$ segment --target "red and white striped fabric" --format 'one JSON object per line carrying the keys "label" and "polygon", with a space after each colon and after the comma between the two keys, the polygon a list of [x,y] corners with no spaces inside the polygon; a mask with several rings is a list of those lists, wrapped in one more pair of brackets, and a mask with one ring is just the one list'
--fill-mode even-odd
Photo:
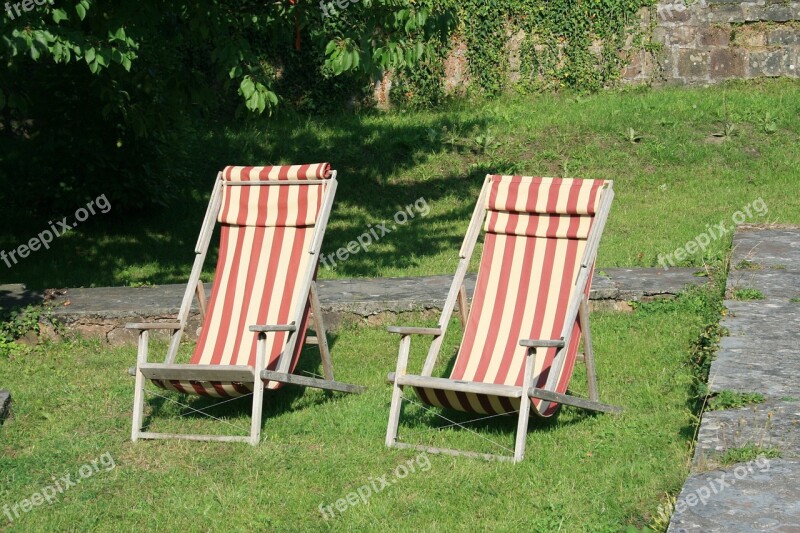
{"label": "red and white striped fabric", "polygon": [[[248,326],[258,324],[287,324],[292,321],[299,305],[305,306],[302,320],[295,333],[298,337],[292,359],[290,372],[294,369],[304,342],[309,312],[308,289],[300,286],[308,271],[317,267],[308,252],[327,183],[306,185],[234,186],[225,185],[218,220],[221,224],[220,248],[212,292],[200,337],[190,360],[191,364],[214,365],[249,365],[255,367],[257,334],[249,331]],[[222,173],[224,182],[323,180],[330,177],[329,164],[257,167],[226,167]],[[160,388],[186,393],[219,397],[240,396],[251,392],[250,384],[223,382],[206,382],[167,380],[152,380]],[[267,333],[267,369],[274,369],[289,337],[287,332]],[[267,382],[268,388],[277,389],[281,383]]]}
{"label": "red and white striped fabric", "polygon": [[[599,203],[605,181],[513,176],[491,176],[489,184],[484,244],[475,291],[462,342],[450,379],[455,380],[522,386],[527,349],[518,345],[521,339],[555,340],[560,338],[589,232]],[[414,387],[421,400],[431,405],[463,411],[490,414],[510,413],[519,410],[519,399]],[[556,391],[565,393],[572,374],[580,338],[580,328],[576,317],[572,336]],[[545,386],[556,349],[546,349],[545,357],[536,357],[534,385],[541,388]],[[550,403],[544,416],[553,415],[558,405]],[[533,398],[533,407],[537,409],[543,401]],[[588,295],[591,278],[585,290]]]}

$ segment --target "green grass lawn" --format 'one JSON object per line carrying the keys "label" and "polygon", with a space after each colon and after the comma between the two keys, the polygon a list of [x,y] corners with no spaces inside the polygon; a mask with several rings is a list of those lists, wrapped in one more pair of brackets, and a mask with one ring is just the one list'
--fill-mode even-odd
{"label": "green grass lawn", "polygon": [[[630,314],[600,312],[592,314],[602,400],[626,407],[623,416],[594,416],[567,407],[550,422],[531,421],[525,462],[513,465],[388,450],[383,446],[390,391],[384,376],[395,367],[398,340],[379,326],[352,325],[331,335],[338,379],[370,386],[364,396],[327,396],[319,391],[287,388],[270,397],[265,407],[264,439],[260,446],[175,442],[129,442],[133,384],[125,370],[135,363],[135,347],[114,348],[80,339],[0,355],[0,385],[13,391],[14,415],[0,430],[0,530],[218,529],[222,524],[230,529],[466,529],[604,531],[648,525],[662,500],[679,490],[687,473],[698,406],[698,342],[709,339],[704,326],[719,321],[720,289],[706,293],[692,291],[675,300],[645,304]],[[113,210],[99,214],[10,269],[0,264],[0,282],[25,282],[32,288],[185,282],[214,173],[225,164],[329,161],[339,170],[340,188],[322,253],[330,254],[415,201],[427,208],[365,251],[320,272],[320,277],[450,274],[485,173],[512,173],[614,179],[617,196],[600,250],[598,267],[656,265],[659,254],[667,254],[721,222],[731,229],[733,214],[760,199],[769,212],[744,221],[758,223],[800,223],[800,151],[800,83],[778,80],[700,89],[631,90],[587,96],[553,95],[516,96],[485,102],[456,103],[444,110],[302,116],[286,113],[273,119],[197,127],[185,135],[189,178],[179,182],[181,200],[164,211],[133,216]],[[498,419],[475,423],[477,433],[444,427],[447,422],[411,404],[401,426],[402,440],[493,453],[512,447],[515,421]],[[154,431],[214,433],[247,429],[250,408],[241,399],[209,411],[224,422],[203,419],[170,401],[153,397],[149,422]],[[16,504],[101,457],[114,458],[114,469],[101,468],[59,496],[59,502],[42,505],[9,523],[1,506]],[[0,228],[0,250],[10,250],[81,206],[64,206],[61,213],[32,213]],[[326,521],[318,510],[395,471],[412,459],[419,470]],[[730,248],[730,232],[683,263],[720,265]],[[419,370],[427,347],[424,340],[414,339],[411,370]],[[320,373],[318,360],[307,348],[300,370]],[[454,320],[444,354],[455,355],[459,326]],[[423,326],[431,318],[407,313],[400,321]],[[571,385],[575,393],[585,393],[580,368]],[[212,274],[215,249],[207,265],[206,279]],[[204,400],[191,400],[193,408],[212,405]],[[440,376],[451,361],[445,357],[437,371]]]}
{"label": "green grass lawn", "polygon": [[[14,505],[70,473],[74,482],[84,466],[101,457],[99,467],[64,493],[52,505],[42,504],[11,523],[0,513],[0,531],[77,530],[275,530],[473,530],[476,524],[487,530],[548,531],[618,531],[626,526],[644,527],[666,495],[679,490],[686,475],[693,431],[695,372],[690,362],[693,344],[707,323],[718,318],[714,310],[720,295],[694,291],[675,300],[644,304],[631,314],[596,312],[592,316],[602,400],[625,407],[622,416],[592,415],[567,407],[553,421],[530,423],[525,461],[518,465],[386,449],[383,443],[391,395],[384,376],[395,367],[398,339],[380,326],[349,326],[331,335],[337,379],[368,385],[368,392],[359,396],[326,396],[322,391],[287,388],[267,398],[261,445],[158,441],[129,442],[133,383],[125,370],[135,362],[135,347],[111,348],[96,342],[76,340],[39,347],[27,354],[0,359],[1,384],[14,392],[13,416],[0,430],[0,505]],[[441,428],[447,423],[413,405],[407,405],[401,428],[402,440],[493,453],[513,447],[515,418],[474,423],[475,432]],[[201,418],[167,400],[151,398],[148,422],[154,431],[225,433],[248,429],[249,409],[246,400],[237,400],[209,411],[224,422]],[[344,498],[385,475],[390,486],[325,520],[318,508]],[[300,363],[301,371],[321,373],[318,356],[308,347]],[[442,354],[453,356],[461,327],[454,319]],[[410,369],[420,370],[427,344],[415,338]],[[579,368],[573,380],[572,391],[585,394],[583,368]],[[431,323],[430,318],[406,313],[401,322],[416,325]],[[410,460],[416,468],[401,479],[394,474]],[[208,400],[188,400],[192,407],[209,406]],[[166,347],[156,344],[151,353],[161,354]]]}
{"label": "green grass lawn", "polygon": [[[330,254],[421,197],[430,208],[430,214],[409,221],[371,247],[332,268],[321,268],[320,277],[390,276],[452,273],[479,188],[486,173],[509,173],[614,179],[617,196],[599,253],[598,266],[655,266],[660,254],[670,253],[707,229],[707,225],[728,224],[737,211],[762,197],[769,213],[749,218],[747,222],[800,223],[800,150],[800,81],[775,80],[732,84],[708,88],[611,91],[589,96],[557,95],[510,96],[497,100],[456,103],[437,111],[349,112],[320,117],[293,114],[223,125],[203,124],[186,133],[180,173],[164,177],[182,189],[179,203],[163,211],[134,216],[118,213],[98,214],[54,243],[49,251],[40,250],[10,269],[0,264],[0,282],[25,282],[32,288],[186,282],[195,243],[215,172],[227,164],[254,164],[329,161],[339,170],[340,188],[322,252]],[[47,228],[47,221],[71,214],[80,206],[65,205],[60,213],[34,213],[0,229],[0,249],[10,250]],[[694,266],[723,255],[730,245],[730,233],[683,262]],[[212,249],[205,278],[211,275],[215,253]]]}

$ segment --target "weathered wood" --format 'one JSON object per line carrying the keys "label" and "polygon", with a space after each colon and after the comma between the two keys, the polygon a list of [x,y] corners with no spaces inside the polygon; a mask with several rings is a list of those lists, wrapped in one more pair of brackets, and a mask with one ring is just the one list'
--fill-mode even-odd
{"label": "weathered wood", "polygon": [[254,332],[260,333],[279,332],[291,332],[297,330],[294,321],[293,323],[280,325],[253,325],[249,326],[249,331]]}
{"label": "weathered wood", "polygon": [[204,320],[207,312],[207,304],[204,285],[201,280],[198,280],[196,288],[196,292],[198,301],[198,305],[200,313],[201,324]]}
{"label": "weathered wood", "polygon": [[493,461],[510,462],[516,462],[514,457],[492,454],[464,451],[454,449],[442,448],[420,445],[414,445],[396,441],[388,446],[403,449],[410,449],[427,453],[466,457]]}
{"label": "weathered wood", "polygon": [[524,347],[533,348],[550,348],[554,347],[559,348],[564,346],[564,340],[546,340],[528,339],[524,339],[519,341],[519,345]]}
{"label": "weathered wood", "polygon": [[225,186],[269,186],[316,185],[329,183],[330,179],[313,179],[309,180],[284,180],[262,181],[224,181]]}
{"label": "weathered wood", "polygon": [[469,263],[479,236],[485,214],[486,197],[490,188],[490,176],[487,175],[473,213],[472,218],[459,253],[459,262],[439,319],[439,326],[442,330],[442,334],[434,338],[431,344],[422,369],[422,376],[431,376],[457,301],[459,291],[464,283],[464,278],[469,267]]}
{"label": "weathered wood", "polygon": [[[609,182],[603,189],[600,205],[595,215],[587,241],[572,297],[566,311],[564,325],[560,336],[564,340],[565,346],[569,345],[580,305],[584,297],[585,292],[596,256],[601,236],[609,215],[612,201],[614,197],[613,182]],[[551,364],[551,368],[544,388],[549,391],[555,390],[563,369],[565,358],[565,350],[559,350]],[[548,408],[547,403],[540,405],[540,409],[545,412]]]}
{"label": "weathered wood", "polygon": [[512,398],[520,398],[523,394],[523,388],[510,385],[503,385],[488,383],[453,380],[451,379],[426,376],[412,375],[407,374],[403,375],[398,378],[395,373],[389,373],[387,379],[390,382],[395,382],[399,385],[406,386],[420,387],[459,392],[491,395]]}
{"label": "weathered wood", "polygon": [[225,381],[251,383],[255,380],[255,371],[253,367],[245,365],[217,365],[179,364],[168,365],[156,363],[145,363],[139,365],[139,371],[148,379],[184,380],[189,381]]}
{"label": "weathered wood", "polygon": [[388,332],[397,334],[406,335],[418,334],[419,335],[431,335],[435,336],[442,335],[442,328],[409,327],[397,326],[389,326],[387,329]]}
{"label": "weathered wood", "polygon": [[172,330],[181,329],[182,325],[178,322],[151,322],[149,323],[127,323],[125,326],[126,329],[141,330],[139,331],[148,330]]}
{"label": "weathered wood", "polygon": [[573,396],[531,387],[527,395],[532,398],[536,398],[565,405],[569,405],[589,410],[618,414],[624,411],[621,407],[613,406],[590,400]]}
{"label": "weathered wood", "polygon": [[144,439],[173,439],[178,440],[201,441],[224,442],[236,442],[251,443],[251,436],[206,435],[186,434],[158,433],[150,432],[139,432],[139,438]]}
{"label": "weathered wood", "polygon": [[366,387],[362,386],[335,381],[315,378],[293,374],[277,372],[277,371],[264,370],[260,373],[263,380],[274,381],[290,384],[336,391],[350,393],[360,394],[366,391]]}
{"label": "weathered wood", "polygon": [[[385,444],[390,447],[396,443],[398,429],[402,408],[402,387],[397,383],[393,383],[392,394]],[[396,369],[396,375],[402,377],[406,374],[410,348],[411,336],[405,335],[401,338]]]}
{"label": "weathered wood", "polygon": [[586,368],[588,396],[591,401],[598,402],[599,397],[591,335],[589,316],[589,309],[587,299],[584,297],[579,308],[579,318],[581,330],[583,335],[585,351],[584,361]]}
{"label": "weathered wood", "polygon": [[310,295],[311,310],[315,324],[315,329],[317,333],[317,343],[319,348],[324,376],[327,381],[334,381],[334,374],[323,318],[322,311],[319,299],[316,281],[312,281]]}
{"label": "weathered wood", "polygon": [[[140,438],[143,419],[144,405],[144,397],[145,377],[140,371],[136,371],[135,378],[134,405],[133,407],[131,441],[135,442]],[[147,364],[149,330],[140,330],[137,351],[137,367]]]}
{"label": "weathered wood", "polygon": [[468,306],[468,302],[465,288],[463,283],[459,289],[457,302],[459,307],[462,329],[466,329],[469,310]]}
{"label": "weathered wood", "polygon": [[[310,295],[311,286],[316,274],[322,240],[326,230],[330,213],[332,209],[333,201],[338,184],[336,171],[332,171],[330,179],[326,180],[325,190],[320,209],[314,228],[310,246],[308,252],[310,256],[308,259],[310,266],[307,270],[302,280],[298,280],[300,295]],[[293,356],[299,335],[290,335],[278,359],[276,370],[281,373],[289,373]],[[301,325],[306,310],[305,301],[302,305],[298,305],[294,312],[293,323]]]}
{"label": "weathered wood", "polygon": [[[515,463],[522,461],[524,457],[531,404],[529,398],[521,398],[515,441],[514,460]],[[533,378],[535,354],[530,352],[526,356],[522,390],[528,390],[531,386],[533,382]]]}
{"label": "weathered wood", "polygon": [[[261,434],[264,382],[260,379],[254,379],[251,419],[250,444],[255,447],[260,441]],[[266,333],[262,332],[258,334],[257,344],[256,365],[256,375],[259,375],[266,368]]]}
{"label": "weathered wood", "polygon": [[[195,256],[188,282],[177,317],[182,326],[186,324],[188,320],[192,301],[195,296],[196,290],[204,265],[217,217],[222,201],[222,173],[218,172],[212,193],[195,248]],[[164,364],[174,364],[179,349],[182,335],[177,332],[171,337]]]}
{"label": "weathered wood", "polygon": [[319,341],[317,336],[307,336],[305,340],[305,344],[311,346],[318,345]]}

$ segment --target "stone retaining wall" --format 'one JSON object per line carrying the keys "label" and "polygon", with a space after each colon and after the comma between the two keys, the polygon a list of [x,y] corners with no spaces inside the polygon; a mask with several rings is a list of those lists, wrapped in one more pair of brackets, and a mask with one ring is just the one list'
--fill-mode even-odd
{"label": "stone retaining wall", "polygon": [[[752,1],[732,0],[701,0],[694,2],[663,0],[655,8],[656,18],[652,38],[662,49],[652,52],[640,52],[631,57],[631,63],[624,73],[624,79],[634,82],[650,81],[681,85],[701,85],[712,84],[731,79],[747,79],[761,77],[798,77],[800,58],[800,2],[765,0]],[[648,13],[642,20],[647,22]]]}

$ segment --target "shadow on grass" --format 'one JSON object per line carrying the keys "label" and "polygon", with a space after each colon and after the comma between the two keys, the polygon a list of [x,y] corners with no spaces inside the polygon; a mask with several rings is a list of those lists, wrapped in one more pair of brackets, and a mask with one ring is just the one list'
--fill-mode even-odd
{"label": "shadow on grass", "polygon": [[[252,400],[250,395],[235,399],[218,399],[207,397],[182,395],[174,392],[158,389],[158,396],[146,394],[146,406],[150,406],[150,412],[143,421],[143,430],[147,432],[153,422],[159,420],[161,424],[167,420],[177,418],[164,413],[171,410],[167,406],[175,400],[182,404],[177,417],[192,419],[220,418],[228,424],[239,426],[236,422],[227,422],[231,420],[249,419],[252,411]],[[293,385],[285,385],[277,390],[265,390],[262,418],[262,428],[268,419],[290,411],[295,403],[305,395],[306,388]],[[318,375],[321,371],[321,358],[317,346],[306,345],[301,352],[299,361],[293,373],[300,375]],[[307,407],[314,407],[336,400],[344,394],[327,392],[323,395],[316,395]],[[337,339],[337,335],[328,333],[329,348],[333,348]],[[249,432],[249,427],[241,427],[244,431]]]}
{"label": "shadow on grass", "polygon": [[[48,250],[41,249],[9,268],[0,268],[0,282],[24,283],[30,288],[109,286],[143,283],[161,284],[186,282],[195,244],[216,172],[228,164],[268,164],[328,161],[339,171],[340,186],[322,252],[331,253],[366,231],[368,225],[390,219],[402,207],[422,197],[432,206],[443,197],[476,198],[487,168],[455,169],[425,181],[395,181],[392,176],[414,167],[442,148],[440,140],[429,137],[429,131],[454,125],[444,114],[431,122],[399,125],[361,115],[338,115],[329,117],[324,130],[308,127],[308,118],[293,114],[253,123],[232,133],[222,126],[214,131],[190,132],[186,135],[190,146],[189,169],[175,174],[189,176],[176,184],[181,191],[177,203],[161,211],[132,215],[114,211],[95,215],[52,243]],[[344,276],[375,276],[383,267],[404,268],[414,264],[413,256],[435,255],[443,249],[457,248],[462,238],[433,235],[430,228],[457,221],[467,225],[473,206],[469,206],[409,223],[391,235],[390,245],[353,257],[340,265],[338,273]],[[65,206],[57,213],[26,212],[23,206],[16,206],[20,216],[11,217],[11,223],[0,231],[0,249],[12,250],[49,227],[48,221],[71,215],[79,206]],[[215,263],[218,238],[214,238],[206,267]],[[457,124],[461,130],[483,127],[483,121]]]}

